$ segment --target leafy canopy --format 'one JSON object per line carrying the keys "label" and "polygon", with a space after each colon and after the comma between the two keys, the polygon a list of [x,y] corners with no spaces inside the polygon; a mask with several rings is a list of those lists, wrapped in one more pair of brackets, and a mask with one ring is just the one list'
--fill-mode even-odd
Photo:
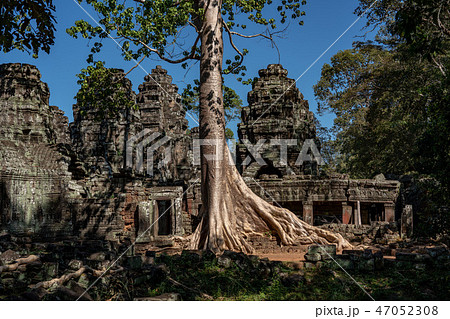
{"label": "leafy canopy", "polygon": [[360,0],[360,4],[354,13],[361,14],[366,12],[367,18],[367,27],[380,27],[380,36],[389,36],[384,38],[385,42],[398,49],[407,50],[409,54],[428,59],[440,67],[442,72],[444,67],[443,62],[439,60],[439,55],[445,54],[448,49],[450,33],[450,0],[380,0],[375,3],[370,0]]}
{"label": "leafy canopy", "polygon": [[50,52],[50,46],[54,44],[54,34],[56,21],[54,16],[55,8],[52,0],[6,0],[0,2],[0,49],[6,52],[16,49],[30,53],[33,53],[33,57],[37,58],[39,51]]}
{"label": "leafy canopy", "polygon": [[[110,37],[114,38],[122,47],[122,55],[125,60],[133,60],[137,63],[141,63],[145,58],[152,57],[171,63],[180,63],[186,69],[190,62],[200,61],[200,37],[203,32],[202,28],[204,11],[201,1],[185,0],[158,0],[154,1],[134,0],[119,1],[115,0],[85,0],[99,15],[98,25],[84,20],[78,20],[73,27],[67,29],[67,33],[76,38],[80,36],[89,40],[96,39],[91,48],[91,52],[87,60],[94,65],[94,69],[86,69],[83,73],[84,79],[90,75],[89,71],[96,70],[96,80],[103,85],[108,84],[107,71],[98,71],[104,64],[95,62],[94,55],[100,52],[103,46],[103,40]],[[273,30],[277,27],[277,23],[282,24],[305,15],[300,6],[306,4],[306,0],[283,0],[277,6],[278,17],[265,18],[263,11],[266,6],[272,4],[272,0],[253,0],[249,1],[235,0],[226,0],[221,3],[222,7],[221,13],[224,20],[224,29],[228,34],[231,47],[235,50],[235,54],[225,61],[227,67],[223,70],[223,74],[234,74],[238,80],[251,84],[251,80],[243,81],[246,70],[243,60],[248,53],[248,49],[239,49],[234,43],[234,37],[252,38],[261,37],[273,42],[273,37],[277,32]],[[228,121],[236,116],[242,101],[232,89],[224,87],[224,102]],[[197,81],[194,85],[188,85],[183,94],[183,99],[188,109],[196,112],[198,108],[198,87],[201,83]],[[248,29],[245,21],[249,21],[264,28],[261,33],[247,35],[236,31]],[[81,82],[81,97],[95,98],[95,96],[85,93],[87,81]],[[83,100],[82,103],[89,103],[89,100]],[[100,78],[98,74],[106,74]]]}
{"label": "leafy canopy", "polygon": [[[369,177],[381,172],[385,173],[402,174],[414,172],[431,176],[441,182],[444,187],[450,189],[450,117],[448,105],[450,100],[449,89],[450,45],[449,20],[450,1],[394,0],[378,1],[368,12],[368,27],[379,27],[377,42],[356,43],[353,49],[342,51],[333,56],[330,63],[323,66],[321,79],[314,88],[321,112],[328,111],[336,115],[333,131],[336,139],[330,143],[340,170],[358,177]],[[360,0],[360,6],[355,12],[363,13],[373,2],[366,0]]]}
{"label": "leafy canopy", "polygon": [[[96,110],[96,118],[103,119],[106,117],[115,117],[119,112],[129,108],[135,108],[136,106],[130,93],[126,88],[128,80],[123,77],[123,71],[111,68],[106,68],[102,62],[97,62],[93,65],[89,65],[78,74],[79,79],[77,83],[81,86],[81,90],[77,93],[76,98],[78,103],[81,107],[81,113],[85,114],[88,109]],[[109,85],[104,86],[103,81],[106,80]]]}
{"label": "leafy canopy", "polygon": [[[68,34],[76,38],[80,35],[89,39],[98,38],[101,42],[95,42],[92,48],[92,53],[98,53],[102,46],[101,40],[107,38],[109,34],[121,43],[125,60],[138,59],[155,55],[166,62],[175,63],[182,63],[186,61],[199,59],[199,35],[203,32],[202,25],[204,10],[201,5],[200,1],[186,0],[158,0],[154,1],[136,0],[119,1],[115,0],[85,0],[99,15],[99,25],[90,23],[84,20],[78,20],[73,27],[67,29]],[[275,29],[278,21],[281,25],[306,14],[301,10],[301,4],[306,4],[306,0],[284,0],[277,6],[278,18],[274,17],[267,18],[263,16],[263,9],[268,5],[272,4],[272,0],[253,0],[249,1],[235,0],[224,0],[222,4],[222,14],[226,31],[232,36],[256,37],[261,36],[271,39],[272,34],[270,30]],[[236,30],[246,30],[247,24],[238,21],[238,17],[241,17],[266,28],[261,34],[244,35],[234,31]],[[239,66],[248,50],[235,48],[238,57],[235,62],[228,60],[229,66],[225,72],[239,74]],[[186,45],[189,39],[192,45]],[[298,22],[303,25],[303,20]],[[81,4],[84,0],[78,0]]]}

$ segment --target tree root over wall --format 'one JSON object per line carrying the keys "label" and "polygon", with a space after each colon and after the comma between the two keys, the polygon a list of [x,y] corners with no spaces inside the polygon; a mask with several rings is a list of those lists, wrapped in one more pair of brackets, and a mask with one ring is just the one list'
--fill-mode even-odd
{"label": "tree root over wall", "polygon": [[202,219],[192,237],[190,247],[192,249],[210,249],[217,253],[224,250],[240,251],[251,254],[254,250],[247,240],[251,234],[262,235],[268,232],[275,232],[284,246],[298,245],[321,244],[336,244],[339,251],[353,246],[339,234],[312,226],[299,219],[295,214],[286,209],[274,206],[259,197],[247,186],[234,165],[224,165],[222,175],[224,180],[221,186],[221,205],[203,204],[201,213]]}

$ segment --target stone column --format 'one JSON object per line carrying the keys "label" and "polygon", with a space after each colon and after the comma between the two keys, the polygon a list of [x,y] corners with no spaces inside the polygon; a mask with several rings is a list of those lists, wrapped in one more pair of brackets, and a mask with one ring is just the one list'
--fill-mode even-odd
{"label": "stone column", "polygon": [[343,224],[349,224],[349,222],[351,218],[352,214],[352,210],[353,210],[351,205],[350,204],[346,202],[342,202],[342,220]]}
{"label": "stone column", "polygon": [[309,201],[303,203],[303,221],[311,225],[313,225],[313,202],[309,202]]}
{"label": "stone column", "polygon": [[361,214],[360,205],[360,201],[357,201],[357,202],[354,218],[354,224],[357,225],[361,225]]}
{"label": "stone column", "polygon": [[394,203],[390,202],[391,203],[384,203],[385,219],[386,222],[394,222],[395,220],[395,207]]}
{"label": "stone column", "polygon": [[413,233],[413,209],[412,205],[405,205],[403,208],[402,212],[401,221],[401,236],[404,237],[410,237]]}
{"label": "stone column", "polygon": [[153,203],[150,201],[146,202],[140,202],[138,208],[138,228],[137,235],[138,237],[136,241],[140,243],[144,242],[148,242],[150,240],[151,232],[148,227],[151,227],[153,220]]}
{"label": "stone column", "polygon": [[172,201],[174,203],[172,208],[173,214],[175,221],[175,225],[173,234],[176,235],[180,236],[184,234],[183,221],[183,216],[181,207],[182,205],[182,198],[178,197]]}

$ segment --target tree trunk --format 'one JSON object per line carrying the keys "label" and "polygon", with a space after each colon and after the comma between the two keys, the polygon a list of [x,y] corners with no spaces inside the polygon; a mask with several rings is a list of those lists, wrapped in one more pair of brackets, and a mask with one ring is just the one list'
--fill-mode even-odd
{"label": "tree trunk", "polygon": [[209,249],[217,253],[224,250],[242,251],[250,254],[254,250],[247,241],[248,235],[255,234],[263,235],[268,232],[275,231],[283,245],[304,244],[310,244],[317,243],[321,244],[336,243],[339,249],[350,244],[339,235],[308,225],[286,209],[273,206],[260,198],[247,186],[232,162],[230,153],[225,141],[225,126],[222,85],[223,40],[222,34],[221,1],[204,1],[203,7],[205,11],[202,28],[201,43],[200,78],[200,138],[202,142],[200,151],[201,157],[201,183],[202,205],[200,213],[202,219],[194,233],[191,242],[191,249]]}

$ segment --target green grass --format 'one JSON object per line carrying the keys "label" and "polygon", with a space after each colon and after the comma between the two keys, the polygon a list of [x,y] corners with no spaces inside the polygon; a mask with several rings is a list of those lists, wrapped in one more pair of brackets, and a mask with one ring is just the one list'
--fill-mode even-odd
{"label": "green grass", "polygon": [[[222,268],[214,258],[200,260],[192,256],[162,256],[156,261],[165,263],[170,271],[170,277],[192,289],[186,289],[167,280],[163,280],[159,285],[151,290],[148,296],[171,292],[181,293],[183,300],[203,300],[199,292],[209,295],[215,300],[369,300],[367,294],[345,273],[341,270],[326,266],[306,271],[300,271],[292,269],[280,263],[274,265],[270,263],[255,264],[248,260],[234,262],[230,268]],[[450,274],[448,270],[433,271],[409,269],[404,271],[356,271],[350,272],[351,276],[371,295],[377,300],[444,300],[449,298]],[[294,285],[287,285],[282,278],[291,274],[301,274],[305,280]]]}
{"label": "green grass", "polygon": [[[352,277],[331,263],[314,269],[298,270],[280,262],[272,262],[241,254],[234,254],[230,257],[233,261],[226,266],[212,254],[204,253],[202,258],[192,253],[184,253],[180,256],[171,256],[163,255],[156,258],[155,266],[121,272],[104,276],[88,293],[95,300],[131,300],[135,298],[152,297],[167,293],[177,293],[181,295],[182,300],[295,300],[370,300],[369,296],[361,289],[360,285],[376,300],[448,300],[450,295],[450,270],[446,268],[425,270],[411,269],[389,269],[381,271],[373,271],[353,270],[348,272]],[[20,272],[2,273],[0,277],[0,300],[20,295],[28,291],[29,284],[42,280],[36,277],[39,273],[30,272],[25,273],[29,278],[19,278]],[[66,284],[69,288],[74,284],[85,288],[97,278],[85,273],[83,276]],[[58,300],[58,294],[48,294],[44,300]],[[353,278],[360,284],[356,284]]]}

